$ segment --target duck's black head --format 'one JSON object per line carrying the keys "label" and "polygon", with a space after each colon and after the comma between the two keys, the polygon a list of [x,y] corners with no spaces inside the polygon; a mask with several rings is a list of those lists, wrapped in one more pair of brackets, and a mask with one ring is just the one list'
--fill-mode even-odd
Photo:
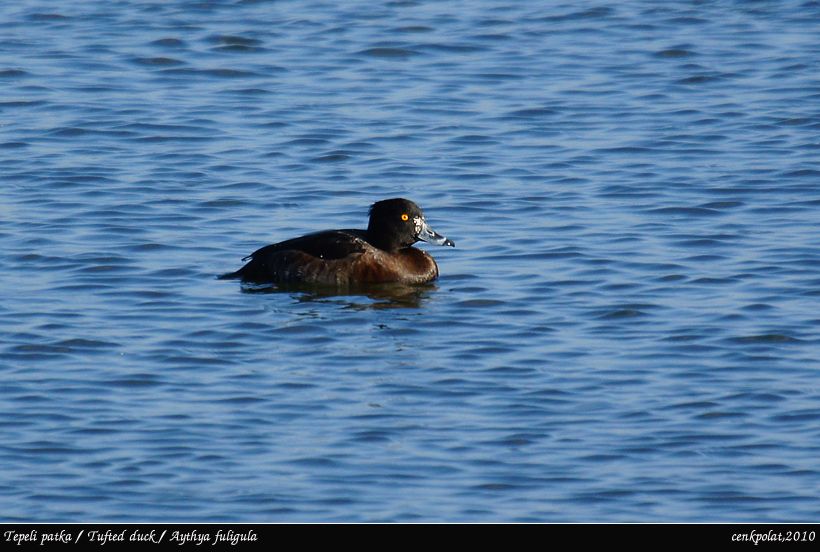
{"label": "duck's black head", "polygon": [[368,241],[375,246],[386,251],[392,251],[411,246],[418,241],[424,241],[432,244],[455,247],[454,242],[439,234],[428,227],[422,211],[414,202],[401,198],[396,198],[375,202],[370,209],[370,219],[367,231]]}

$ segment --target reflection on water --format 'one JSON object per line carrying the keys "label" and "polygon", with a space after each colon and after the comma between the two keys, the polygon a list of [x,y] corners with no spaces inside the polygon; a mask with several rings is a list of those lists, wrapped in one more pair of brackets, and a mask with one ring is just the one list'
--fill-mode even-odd
{"label": "reflection on water", "polygon": [[283,293],[291,296],[301,303],[321,302],[332,303],[356,310],[375,309],[408,308],[418,309],[439,288],[435,283],[416,285],[392,284],[376,284],[364,286],[350,286],[342,288],[327,286],[320,286],[305,284],[263,284],[241,283],[241,292],[249,294],[264,294]]}

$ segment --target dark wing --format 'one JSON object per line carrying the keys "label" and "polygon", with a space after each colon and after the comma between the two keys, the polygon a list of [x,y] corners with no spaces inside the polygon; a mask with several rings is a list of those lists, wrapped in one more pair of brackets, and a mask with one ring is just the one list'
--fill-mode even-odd
{"label": "dark wing", "polygon": [[310,234],[263,247],[243,259],[243,261],[251,259],[255,260],[262,259],[272,254],[287,251],[299,251],[318,258],[329,260],[342,259],[354,254],[364,252],[366,245],[365,232],[360,230],[331,230]]}
{"label": "dark wing", "polygon": [[316,281],[324,279],[331,281],[336,280],[335,268],[322,261],[342,260],[365,252],[368,246],[365,232],[361,230],[329,230],[315,233],[263,247],[243,259],[247,264],[237,271],[220,276],[219,279],[229,279],[240,278],[245,281],[257,282],[282,281],[304,281],[306,277]]}

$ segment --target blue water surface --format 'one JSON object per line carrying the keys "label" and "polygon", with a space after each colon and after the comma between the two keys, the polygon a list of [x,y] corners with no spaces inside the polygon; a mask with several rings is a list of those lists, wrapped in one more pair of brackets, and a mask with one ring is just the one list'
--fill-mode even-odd
{"label": "blue water surface", "polygon": [[[0,520],[10,521],[817,521],[820,509],[820,2],[717,2],[299,1],[22,0],[0,5]],[[240,259],[262,245],[321,229],[364,227],[370,203],[400,195],[422,205],[432,227],[456,241],[457,249],[424,247],[440,262],[441,279],[433,286],[341,294],[250,289],[215,276],[241,266]]]}

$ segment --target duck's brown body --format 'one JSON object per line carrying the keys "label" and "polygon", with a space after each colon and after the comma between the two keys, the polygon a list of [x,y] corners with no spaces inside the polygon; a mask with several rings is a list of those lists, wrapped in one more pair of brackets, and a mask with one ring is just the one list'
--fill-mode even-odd
{"label": "duck's brown body", "polygon": [[432,256],[421,250],[409,246],[390,251],[378,248],[368,241],[366,230],[331,230],[308,235],[264,247],[247,257],[250,261],[240,270],[223,276],[223,278],[240,278],[245,282],[266,283],[301,283],[345,287],[366,284],[394,283],[411,284],[427,283],[437,278],[439,274],[438,266]]}

